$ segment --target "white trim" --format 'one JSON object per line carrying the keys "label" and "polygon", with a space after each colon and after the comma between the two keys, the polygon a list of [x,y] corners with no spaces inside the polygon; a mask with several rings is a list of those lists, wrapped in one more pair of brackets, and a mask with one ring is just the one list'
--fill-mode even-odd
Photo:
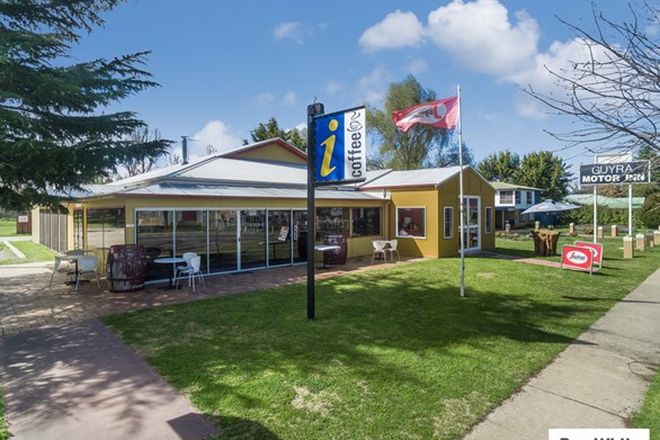
{"label": "white trim", "polygon": [[[443,230],[443,239],[453,239],[454,237],[453,233],[454,223],[454,207],[449,205],[443,207],[443,222],[442,226]],[[450,235],[448,236],[445,234],[446,230],[446,209],[451,209],[451,216]]]}
{"label": "white trim", "polygon": [[[410,239],[418,239],[425,240],[427,237],[427,206],[397,206],[395,213],[395,234],[397,238]],[[400,209],[423,209],[424,234],[423,236],[417,236],[407,235],[405,236],[399,235],[399,216],[398,214]]]}

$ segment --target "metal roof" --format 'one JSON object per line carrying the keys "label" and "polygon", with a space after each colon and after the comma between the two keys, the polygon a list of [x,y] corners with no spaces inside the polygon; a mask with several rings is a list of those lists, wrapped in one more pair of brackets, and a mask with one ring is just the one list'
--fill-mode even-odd
{"label": "metal roof", "polygon": [[[628,197],[621,197],[615,198],[602,195],[597,195],[597,205],[604,206],[611,208],[626,209],[628,208]],[[593,205],[593,194],[573,194],[567,196],[565,200],[581,205]],[[633,209],[641,208],[645,200],[645,197],[633,197],[632,199]]]}
{"label": "metal roof", "polygon": [[497,190],[513,190],[518,189],[538,191],[542,191],[542,189],[538,188],[520,185],[503,182],[497,181],[490,181],[491,185]]}
{"label": "metal roof", "polygon": [[[416,170],[402,171],[391,171],[380,176],[364,184],[360,185],[360,189],[379,188],[391,188],[411,186],[417,186],[436,185],[441,183],[459,173],[460,167],[457,166],[442,168],[433,168]],[[468,168],[466,165],[464,169]]]}
{"label": "metal roof", "polygon": [[[194,183],[170,183],[155,184],[144,187],[121,191],[116,195],[164,196],[189,197],[219,197],[242,198],[283,198],[306,199],[307,193],[306,188],[269,187]],[[375,192],[329,189],[317,189],[315,193],[317,199],[372,200],[385,200],[384,195]]]}

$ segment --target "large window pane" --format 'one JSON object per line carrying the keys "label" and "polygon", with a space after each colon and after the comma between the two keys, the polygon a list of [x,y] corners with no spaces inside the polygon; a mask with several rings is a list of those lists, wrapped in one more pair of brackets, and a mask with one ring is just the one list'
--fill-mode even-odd
{"label": "large window pane", "polygon": [[381,235],[381,208],[352,208],[352,236],[377,236]]}
{"label": "large window pane", "polygon": [[308,226],[307,219],[307,211],[293,211],[293,232],[292,236],[294,241],[293,246],[293,262],[303,262],[307,260],[307,230]]}
{"label": "large window pane", "polygon": [[500,203],[503,204],[513,204],[514,197],[513,195],[513,191],[500,191]]}
{"label": "large window pane", "polygon": [[198,254],[201,258],[201,272],[207,272],[207,260],[206,215],[206,211],[194,211],[176,211],[176,255],[181,257],[184,253],[191,252]]}
{"label": "large window pane", "polygon": [[136,215],[137,225],[137,244],[143,246],[149,259],[147,266],[147,280],[167,279],[172,276],[174,269],[174,265],[153,263],[153,259],[161,257],[170,257],[174,256],[174,249],[173,234],[174,232],[173,211],[138,211]]}
{"label": "large window pane", "polygon": [[211,273],[231,271],[237,270],[237,211],[233,210],[228,210],[224,211],[209,211],[209,264]]}
{"label": "large window pane", "polygon": [[269,229],[268,239],[269,265],[291,264],[291,210],[268,210],[268,231]]}
{"label": "large window pane", "polygon": [[425,208],[397,208],[397,237],[420,237],[422,238],[426,236],[425,229],[426,225],[425,212]]}
{"label": "large window pane", "polygon": [[241,242],[241,268],[244,269],[262,267],[266,266],[266,247],[265,210],[241,210],[241,234],[240,238]]}
{"label": "large window pane", "polygon": [[125,244],[125,213],[124,208],[104,208],[100,209],[87,209],[87,249],[107,249],[113,245]]}
{"label": "large window pane", "polygon": [[335,207],[331,208],[317,208],[316,212],[317,214],[317,241],[322,241],[325,235],[329,234],[334,235],[338,234],[346,236],[349,230],[349,216],[348,209],[344,209],[340,207]]}

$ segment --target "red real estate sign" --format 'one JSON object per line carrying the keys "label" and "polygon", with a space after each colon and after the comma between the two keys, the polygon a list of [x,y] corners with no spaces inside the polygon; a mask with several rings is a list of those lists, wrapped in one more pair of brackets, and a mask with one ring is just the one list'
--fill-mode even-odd
{"label": "red real estate sign", "polygon": [[594,253],[593,249],[584,247],[570,245],[566,245],[562,247],[561,268],[565,268],[578,270],[592,272],[592,266],[594,262]]}
{"label": "red real estate sign", "polygon": [[573,245],[580,247],[589,248],[594,251],[594,263],[599,265],[599,269],[602,265],[603,255],[603,245],[597,243],[577,241]]}

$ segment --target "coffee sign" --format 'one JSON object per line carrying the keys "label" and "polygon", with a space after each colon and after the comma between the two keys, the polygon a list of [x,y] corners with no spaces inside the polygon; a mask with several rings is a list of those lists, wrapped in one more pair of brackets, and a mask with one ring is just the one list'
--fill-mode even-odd
{"label": "coffee sign", "polygon": [[634,162],[610,163],[600,163],[580,166],[580,185],[594,185],[642,183],[646,183],[650,181],[649,163],[646,161],[638,161]]}
{"label": "coffee sign", "polygon": [[592,273],[592,266],[594,262],[594,252],[592,249],[584,247],[569,245],[565,245],[562,249],[562,256],[560,265],[562,269],[569,269],[585,271]]}

